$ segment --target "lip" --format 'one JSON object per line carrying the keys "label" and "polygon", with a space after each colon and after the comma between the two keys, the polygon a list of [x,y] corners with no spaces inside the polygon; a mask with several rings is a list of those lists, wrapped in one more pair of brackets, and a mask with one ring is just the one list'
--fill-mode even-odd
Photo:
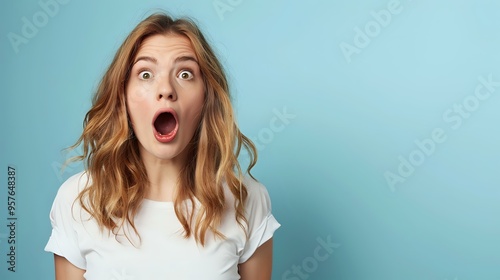
{"label": "lip", "polygon": [[[155,114],[152,121],[152,126],[154,134],[156,140],[162,143],[167,143],[173,141],[177,133],[179,126],[178,118],[176,113],[174,109],[170,108],[163,108],[159,110],[155,113]],[[176,124],[174,129],[169,133],[165,135],[161,135],[156,129],[154,123],[158,117],[158,116],[163,113],[171,113],[174,118],[175,118]]]}

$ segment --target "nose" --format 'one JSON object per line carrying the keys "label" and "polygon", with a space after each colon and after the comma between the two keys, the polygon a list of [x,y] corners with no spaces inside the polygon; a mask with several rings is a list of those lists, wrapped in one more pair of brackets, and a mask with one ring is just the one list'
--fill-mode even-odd
{"label": "nose", "polygon": [[164,77],[159,83],[158,87],[157,100],[165,99],[168,100],[173,101],[177,100],[177,94],[174,87],[168,77]]}

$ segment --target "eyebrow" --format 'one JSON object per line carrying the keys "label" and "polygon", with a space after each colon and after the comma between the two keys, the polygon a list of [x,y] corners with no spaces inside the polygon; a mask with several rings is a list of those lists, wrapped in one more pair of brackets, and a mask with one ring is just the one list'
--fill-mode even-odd
{"label": "eyebrow", "polygon": [[177,57],[174,61],[174,63],[176,63],[186,61],[192,61],[198,64],[198,62],[195,57],[191,56],[179,56],[181,57]]}
{"label": "eyebrow", "polygon": [[135,65],[137,62],[142,60],[154,63],[155,64],[157,64],[157,59],[153,58],[154,57],[145,56],[141,56],[139,57],[134,61],[133,65]]}
{"label": "eyebrow", "polygon": [[[176,64],[180,62],[188,61],[192,61],[198,64],[198,62],[195,57],[191,56],[179,56],[181,57],[177,57],[174,61],[174,64]],[[156,58],[148,56],[141,56],[137,58],[133,64],[134,65],[138,62],[142,60],[150,62],[156,64],[158,64],[158,62]]]}

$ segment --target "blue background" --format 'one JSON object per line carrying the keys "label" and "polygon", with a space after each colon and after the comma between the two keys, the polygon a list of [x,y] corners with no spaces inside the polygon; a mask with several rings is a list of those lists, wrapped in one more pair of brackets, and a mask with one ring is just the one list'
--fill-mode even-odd
{"label": "blue background", "polygon": [[[282,224],[275,236],[273,279],[390,279],[463,280],[500,279],[500,109],[500,16],[500,1],[361,0],[357,1],[252,1],[230,0],[182,1],[60,1],[49,16],[38,1],[2,1],[0,5],[0,82],[2,86],[0,108],[0,175],[0,279],[53,279],[53,256],[43,251],[51,230],[48,214],[57,189],[66,178],[81,169],[81,165],[71,165],[61,173],[59,168],[67,156],[60,151],[73,144],[81,133],[83,119],[98,82],[123,39],[140,20],[160,7],[177,16],[187,15],[196,19],[214,46],[229,75],[240,128],[259,145],[259,162],[253,174],[268,187],[273,203],[273,213]],[[7,168],[10,164],[17,168],[17,261],[15,274],[7,270]],[[41,26],[19,45],[11,43],[10,35],[23,36],[23,17]],[[325,261],[318,260],[313,252],[321,244],[318,240],[336,243]],[[481,77],[494,83],[489,89],[480,82]],[[435,129],[442,132],[438,142],[431,137]],[[483,99],[474,96],[477,87]],[[426,143],[421,149],[415,142]],[[465,108],[460,116],[458,106]],[[348,44],[352,53],[345,52]]]}

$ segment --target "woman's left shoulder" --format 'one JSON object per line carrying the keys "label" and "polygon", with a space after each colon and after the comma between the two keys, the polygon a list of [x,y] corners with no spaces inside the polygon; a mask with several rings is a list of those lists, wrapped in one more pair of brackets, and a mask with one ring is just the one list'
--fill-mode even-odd
{"label": "woman's left shoulder", "polygon": [[247,208],[262,208],[269,212],[271,211],[271,202],[269,194],[267,189],[265,185],[249,175],[245,175],[243,178],[243,182],[247,190],[248,195],[246,202]]}
{"label": "woman's left shoulder", "polygon": [[272,213],[271,200],[267,189],[264,184],[249,176],[245,176],[242,181],[246,187],[248,195],[244,205],[246,214],[245,214],[248,224],[248,238],[242,251],[239,262],[242,263],[247,261],[252,256],[259,246],[260,246],[268,240],[273,237],[275,231],[281,226]]}
{"label": "woman's left shoulder", "polygon": [[253,177],[247,174],[243,176],[242,181],[245,185],[249,191],[257,192],[261,192],[263,191],[267,192],[265,185]]}

